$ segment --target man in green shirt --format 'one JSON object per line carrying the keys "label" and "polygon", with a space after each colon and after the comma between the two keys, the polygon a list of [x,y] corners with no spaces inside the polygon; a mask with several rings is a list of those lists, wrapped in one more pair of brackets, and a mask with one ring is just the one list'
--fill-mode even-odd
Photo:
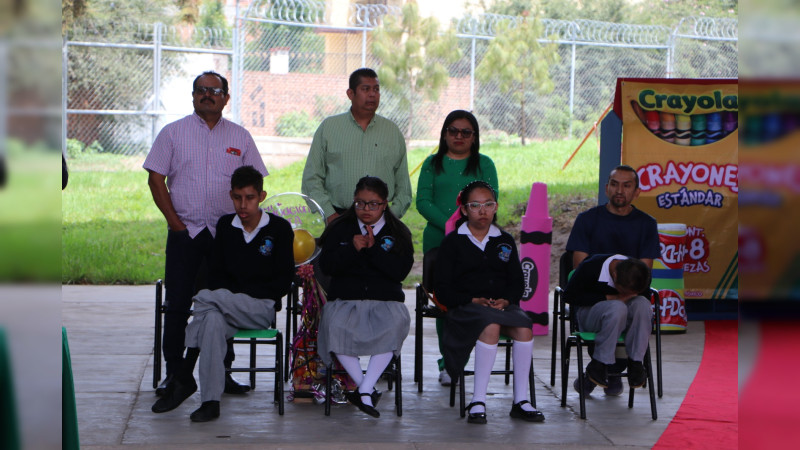
{"label": "man in green shirt", "polygon": [[312,198],[322,207],[329,222],[351,205],[353,193],[358,180],[366,175],[378,177],[387,183],[389,190],[388,200],[392,211],[397,217],[401,217],[409,207],[412,198],[404,137],[397,126],[386,118],[376,114],[380,99],[380,88],[376,72],[368,67],[357,70],[350,75],[347,95],[353,105],[348,112],[326,118],[315,133],[303,173],[301,192]]}

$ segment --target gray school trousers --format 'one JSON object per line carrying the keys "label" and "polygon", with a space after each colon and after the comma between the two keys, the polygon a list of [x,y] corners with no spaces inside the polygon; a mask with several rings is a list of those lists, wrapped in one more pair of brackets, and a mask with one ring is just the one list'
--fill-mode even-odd
{"label": "gray school trousers", "polygon": [[638,296],[626,302],[615,300],[607,300],[599,302],[590,307],[581,307],[577,309],[578,327],[580,331],[596,332],[595,346],[592,358],[605,364],[615,364],[615,352],[617,340],[622,333],[626,331],[625,348],[629,358],[635,361],[643,361],[652,329],[652,312],[650,300],[642,296]]}
{"label": "gray school trousers", "polygon": [[200,348],[198,369],[202,401],[219,401],[224,390],[225,378],[224,358],[227,351],[227,339],[232,338],[238,329],[265,329],[274,326],[275,316],[274,301],[270,299],[257,299],[241,293],[235,294],[226,289],[209,290],[205,289],[195,294],[192,318],[186,328],[185,347]]}

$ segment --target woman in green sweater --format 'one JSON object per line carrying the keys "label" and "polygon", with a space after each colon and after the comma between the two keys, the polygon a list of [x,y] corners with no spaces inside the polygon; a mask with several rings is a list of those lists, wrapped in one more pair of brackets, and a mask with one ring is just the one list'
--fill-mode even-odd
{"label": "woman in green sweater", "polygon": [[[428,290],[432,290],[433,282],[430,271],[436,250],[445,236],[445,224],[457,209],[456,200],[461,189],[473,180],[484,180],[498,193],[498,181],[496,169],[491,159],[487,156],[479,153],[480,142],[478,121],[473,114],[464,110],[455,110],[448,114],[442,126],[439,147],[437,153],[428,157],[422,165],[418,183],[416,205],[417,209],[427,222],[423,235],[423,251],[425,255],[423,266],[423,284]],[[449,387],[451,380],[444,368],[443,359],[439,358],[439,380],[442,385]],[[442,319],[435,319],[441,355]]]}

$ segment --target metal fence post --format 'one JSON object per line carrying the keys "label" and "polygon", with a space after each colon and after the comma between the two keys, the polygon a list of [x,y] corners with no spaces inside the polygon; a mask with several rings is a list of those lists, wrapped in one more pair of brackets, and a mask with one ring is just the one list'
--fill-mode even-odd
{"label": "metal fence post", "polygon": [[[162,30],[163,24],[158,22],[154,24],[153,41],[153,56],[154,60],[153,75],[153,100],[151,110],[158,111],[160,103],[160,90],[161,68],[161,60],[162,54],[161,50],[162,40]],[[151,119],[151,137],[150,142],[154,141],[157,133],[158,121],[158,112],[152,114]]]}
{"label": "metal fence post", "polygon": [[363,21],[362,42],[361,67],[366,67],[366,52],[367,34],[369,22],[369,10],[367,7],[365,17],[364,23]]}
{"label": "metal fence post", "polygon": [[570,81],[569,104],[569,138],[573,137],[574,101],[575,79],[576,53],[576,45],[574,42],[571,46],[571,58]]}
{"label": "metal fence post", "polygon": [[245,22],[240,18],[240,7],[239,0],[236,0],[232,45],[233,53],[231,57],[231,68],[232,74],[231,78],[234,83],[232,91],[235,94],[231,100],[231,109],[233,121],[241,125],[240,115],[241,95],[242,92],[243,74],[241,65],[242,61],[242,47],[239,40],[241,23]]}

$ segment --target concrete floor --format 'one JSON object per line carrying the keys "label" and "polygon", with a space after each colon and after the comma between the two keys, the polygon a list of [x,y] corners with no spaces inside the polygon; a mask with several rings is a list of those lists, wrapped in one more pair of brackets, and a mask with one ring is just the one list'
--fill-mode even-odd
{"label": "concrete floor", "polygon": [[[324,416],[323,405],[286,402],[283,417],[272,402],[272,374],[258,374],[257,388],[245,396],[223,396],[220,419],[207,423],[192,423],[187,416],[201,404],[197,393],[172,412],[154,415],[149,409],[156,399],[152,389],[154,288],[150,286],[62,286],[62,318],[69,335],[82,449],[120,448],[299,448],[324,447],[330,449],[373,448],[476,448],[490,445],[495,448],[515,448],[528,443],[540,448],[652,447],[677,411],[699,366],[704,342],[703,322],[690,322],[687,334],[663,336],[664,374],[664,397],[658,400],[658,421],[651,420],[647,390],[637,390],[634,409],[627,408],[627,392],[621,397],[606,397],[599,388],[587,400],[587,420],[579,419],[578,396],[570,387],[565,408],[560,407],[560,384],[550,387],[550,336],[535,337],[534,359],[537,406],[547,417],[544,423],[528,423],[508,418],[513,388],[504,384],[501,376],[491,376],[487,405],[488,425],[469,425],[449,403],[449,390],[437,384],[436,360],[438,356],[433,320],[424,320],[424,392],[419,394],[413,381],[414,315],[414,291],[406,290],[406,302],[412,317],[412,328],[403,350],[403,417],[396,417],[393,407],[394,392],[385,391],[379,407],[381,418],[373,419],[350,405],[335,405],[330,417]],[[237,346],[237,365],[246,362],[247,347]],[[467,400],[472,390],[471,378],[467,378]],[[284,312],[278,313],[278,324],[283,328]],[[264,358],[275,350],[264,345]],[[570,381],[576,376],[574,356]],[[241,382],[248,378],[244,373],[236,375]],[[496,364],[503,364],[501,353]]]}

